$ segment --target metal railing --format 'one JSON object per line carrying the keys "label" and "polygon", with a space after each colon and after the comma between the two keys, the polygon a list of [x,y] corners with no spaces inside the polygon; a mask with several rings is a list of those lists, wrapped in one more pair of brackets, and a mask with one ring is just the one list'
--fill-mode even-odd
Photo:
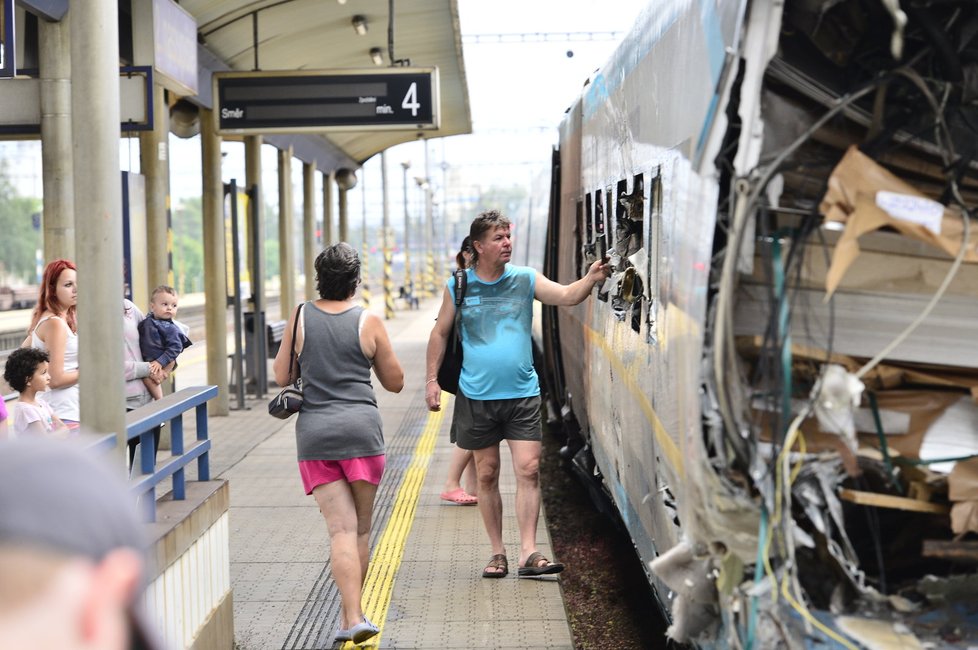
{"label": "metal railing", "polygon": [[[138,460],[139,474],[131,480],[131,491],[140,503],[147,522],[155,521],[156,509],[156,486],[172,475],[173,500],[185,500],[185,467],[197,459],[197,481],[210,481],[209,454],[211,443],[208,434],[207,401],[217,396],[218,386],[199,386],[185,388],[126,414],[126,441],[138,439],[140,451]],[[157,462],[154,435],[154,429],[167,422],[170,429],[172,455]],[[196,409],[196,440],[184,445],[183,414],[192,408]],[[112,434],[107,434],[91,444],[92,449],[108,451],[116,445],[116,437]]]}

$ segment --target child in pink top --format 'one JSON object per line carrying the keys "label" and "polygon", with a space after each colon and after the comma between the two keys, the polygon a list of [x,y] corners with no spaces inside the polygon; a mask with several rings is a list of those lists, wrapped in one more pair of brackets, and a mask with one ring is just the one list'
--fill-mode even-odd
{"label": "child in pink top", "polygon": [[16,350],[8,357],[4,371],[4,378],[11,387],[21,393],[14,407],[13,424],[11,428],[11,437],[34,436],[47,436],[62,437],[67,434],[67,427],[51,410],[48,405],[37,399],[37,393],[47,390],[50,382],[48,353],[36,348],[21,348]]}

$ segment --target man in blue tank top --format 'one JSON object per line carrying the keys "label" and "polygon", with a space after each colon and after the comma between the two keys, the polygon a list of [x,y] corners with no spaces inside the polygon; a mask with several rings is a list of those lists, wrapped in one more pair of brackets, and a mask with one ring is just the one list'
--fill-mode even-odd
{"label": "man in blue tank top", "polygon": [[[532,268],[511,265],[512,246],[509,220],[496,210],[481,213],[471,224],[470,235],[473,246],[473,262],[469,270],[459,320],[463,360],[452,425],[459,447],[474,451],[479,485],[479,506],[492,549],[492,557],[481,575],[486,578],[500,578],[508,575],[508,562],[502,538],[502,504],[498,483],[500,464],[499,442],[507,440],[516,476],[516,513],[520,533],[519,576],[532,576],[559,573],[564,565],[552,562],[536,550],[536,531],[540,507],[539,462],[541,451],[540,389],[532,358],[531,329],[533,299],[549,305],[573,306],[585,301],[594,286],[603,282],[611,273],[605,260],[595,262],[584,277],[569,285],[556,284]],[[455,317],[454,285],[449,279],[436,323],[429,338],[426,359],[427,372],[426,401],[429,410],[440,410],[441,391],[437,376]]]}

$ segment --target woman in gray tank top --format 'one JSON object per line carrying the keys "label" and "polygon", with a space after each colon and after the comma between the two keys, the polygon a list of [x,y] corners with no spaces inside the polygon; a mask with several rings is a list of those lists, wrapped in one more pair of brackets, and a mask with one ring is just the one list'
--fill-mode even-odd
{"label": "woman in gray tank top", "polygon": [[[335,640],[361,643],[377,634],[379,629],[362,614],[361,591],[369,560],[369,539],[374,499],[384,466],[384,445],[380,417],[371,380],[371,368],[384,389],[399,393],[404,384],[403,370],[394,353],[382,319],[354,304],[353,298],[360,279],[360,261],[354,248],[344,242],[326,248],[315,261],[319,299],[302,304],[291,316],[273,366],[276,382],[284,387],[300,368],[304,401],[295,424],[299,467],[305,491],[314,497],[326,521],[331,546],[330,563],[342,600],[342,620]],[[293,369],[289,367],[293,325],[298,313],[299,323],[295,349],[299,356]]]}

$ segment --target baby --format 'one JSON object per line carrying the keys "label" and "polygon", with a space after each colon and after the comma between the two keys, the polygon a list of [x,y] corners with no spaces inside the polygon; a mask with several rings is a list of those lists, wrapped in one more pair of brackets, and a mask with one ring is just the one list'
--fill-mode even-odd
{"label": "baby", "polygon": [[10,436],[14,438],[25,436],[42,436],[65,437],[68,432],[66,425],[54,414],[49,406],[38,398],[38,394],[47,390],[50,382],[48,352],[39,349],[27,347],[18,349],[11,353],[7,360],[3,375],[9,386],[20,393],[13,410],[13,423]]}
{"label": "baby", "polygon": [[[173,320],[177,313],[178,299],[176,291],[171,286],[159,285],[152,293],[148,314],[138,325],[141,353],[145,361],[156,362],[169,373],[175,366],[175,360],[184,349],[192,344],[186,335],[185,328]],[[144,378],[143,381],[153,398],[157,400],[162,398],[162,387],[150,378]]]}

